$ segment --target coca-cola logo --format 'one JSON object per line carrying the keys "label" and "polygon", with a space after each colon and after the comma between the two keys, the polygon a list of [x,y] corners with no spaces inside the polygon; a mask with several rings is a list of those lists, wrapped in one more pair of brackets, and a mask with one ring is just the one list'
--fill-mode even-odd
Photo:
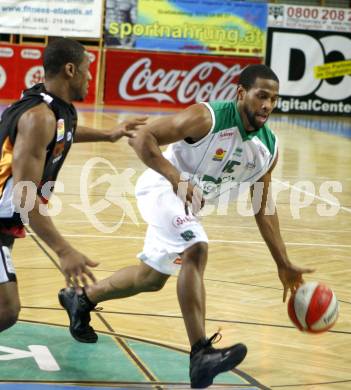
{"label": "coca-cola logo", "polygon": [[[171,93],[176,90],[177,100],[182,103],[186,104],[192,102],[219,100],[232,100],[236,92],[236,84],[233,80],[241,73],[241,67],[239,64],[229,67],[219,62],[206,61],[198,64],[190,70],[172,69],[168,71],[162,68],[156,69],[152,69],[152,62],[150,58],[144,57],[132,64],[125,72],[122,77],[118,86],[118,93],[124,100],[131,101],[146,99],[153,99],[159,102],[176,102]],[[208,80],[213,77],[216,72],[218,75],[215,82]]]}

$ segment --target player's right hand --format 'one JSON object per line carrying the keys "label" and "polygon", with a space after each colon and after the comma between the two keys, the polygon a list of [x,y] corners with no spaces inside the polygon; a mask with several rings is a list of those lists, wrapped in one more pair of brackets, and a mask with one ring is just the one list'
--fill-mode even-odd
{"label": "player's right hand", "polygon": [[189,215],[189,206],[193,215],[197,215],[202,208],[204,207],[205,201],[203,197],[203,191],[199,186],[191,184],[190,180],[184,180],[180,179],[177,184],[173,186],[174,191],[180,199],[184,202],[185,210],[186,215]]}
{"label": "player's right hand", "polygon": [[61,269],[64,275],[66,282],[67,287],[71,286],[75,288],[79,288],[81,286],[88,286],[89,283],[88,278],[91,282],[96,283],[96,279],[94,275],[90,269],[90,267],[96,267],[100,264],[93,261],[88,258],[83,254],[71,247],[69,247],[59,253],[59,258],[61,265]]}

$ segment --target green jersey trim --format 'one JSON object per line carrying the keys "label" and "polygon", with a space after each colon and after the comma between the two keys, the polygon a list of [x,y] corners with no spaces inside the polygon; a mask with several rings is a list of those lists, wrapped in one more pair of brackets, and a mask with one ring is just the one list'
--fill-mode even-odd
{"label": "green jersey trim", "polygon": [[214,124],[212,133],[217,133],[223,130],[233,127],[237,126],[235,114],[235,108],[233,102],[229,101],[214,101],[212,102],[206,103],[212,108],[213,112]]}
{"label": "green jersey trim", "polygon": [[259,138],[262,143],[266,146],[272,155],[274,155],[276,141],[276,137],[272,130],[265,124],[263,127],[258,130],[249,132],[245,131],[237,106],[237,101],[214,101],[206,103],[207,106],[212,109],[211,112],[212,118],[214,122],[212,128],[212,133],[217,133],[223,130],[235,127],[238,127],[243,142],[251,140],[255,137]]}

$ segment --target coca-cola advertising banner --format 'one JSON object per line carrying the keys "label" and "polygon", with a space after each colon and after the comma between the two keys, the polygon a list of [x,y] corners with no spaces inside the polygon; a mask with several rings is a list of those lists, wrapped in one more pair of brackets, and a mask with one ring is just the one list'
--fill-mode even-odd
{"label": "coca-cola advertising banner", "polygon": [[124,50],[106,50],[106,70],[104,103],[111,104],[145,105],[152,106],[161,105],[165,107],[182,107],[202,101],[225,100],[230,100],[234,98],[236,91],[236,84],[237,78],[242,69],[249,64],[260,63],[260,59],[256,58],[192,55],[128,51]]}
{"label": "coca-cola advertising banner", "polygon": [[280,80],[280,95],[277,106],[277,112],[326,115],[344,115],[349,116],[351,112],[351,20],[351,9],[345,9],[308,6],[270,5],[269,25],[267,43],[266,63],[276,72]]}
{"label": "coca-cola advertising banner", "polygon": [[[6,44],[0,44],[0,99],[19,99],[23,89],[29,88],[35,84],[44,81],[44,70],[42,64],[42,59],[44,48],[43,46],[30,46]],[[99,60],[99,51],[96,49],[87,49],[91,61],[90,70],[92,77],[88,94],[85,100],[88,103],[94,103],[96,96],[97,67]]]}
{"label": "coca-cola advertising banner", "polygon": [[152,50],[194,53],[260,57],[264,56],[267,23],[268,5],[264,3],[223,0],[210,1],[205,0],[106,0],[105,34],[105,44],[110,47],[135,48],[143,50]]}

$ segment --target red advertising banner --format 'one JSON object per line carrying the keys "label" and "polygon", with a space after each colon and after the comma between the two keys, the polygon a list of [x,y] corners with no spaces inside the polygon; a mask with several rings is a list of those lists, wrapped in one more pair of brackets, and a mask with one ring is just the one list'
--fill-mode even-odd
{"label": "red advertising banner", "polygon": [[16,63],[18,74],[18,78],[16,88],[19,91],[18,96],[19,96],[22,90],[29,88],[36,84],[44,81],[44,71],[42,65],[43,59],[42,59],[44,47],[38,46],[17,46],[16,48],[18,52],[18,62]]}
{"label": "red advertising banner", "polygon": [[260,63],[260,58],[246,57],[234,57],[162,53],[142,52],[110,49],[106,53],[106,67],[104,104],[117,104],[140,105],[171,107],[183,107],[201,101],[224,100],[230,100],[234,98],[236,90],[236,80],[242,69],[249,64]]}
{"label": "red advertising banner", "polygon": [[[42,65],[42,59],[44,48],[43,46],[31,46],[4,44],[0,46],[0,99],[18,99],[23,89],[30,88],[35,84],[44,81],[44,71]],[[99,50],[89,48],[88,52],[91,60],[90,71],[92,78],[90,85],[88,94],[84,101],[87,103],[95,103],[96,91],[97,71],[99,59]]]}
{"label": "red advertising banner", "polygon": [[0,45],[0,99],[16,99],[19,95],[16,89],[18,75],[17,74],[17,67],[13,66],[18,62],[18,52],[13,45]]}

